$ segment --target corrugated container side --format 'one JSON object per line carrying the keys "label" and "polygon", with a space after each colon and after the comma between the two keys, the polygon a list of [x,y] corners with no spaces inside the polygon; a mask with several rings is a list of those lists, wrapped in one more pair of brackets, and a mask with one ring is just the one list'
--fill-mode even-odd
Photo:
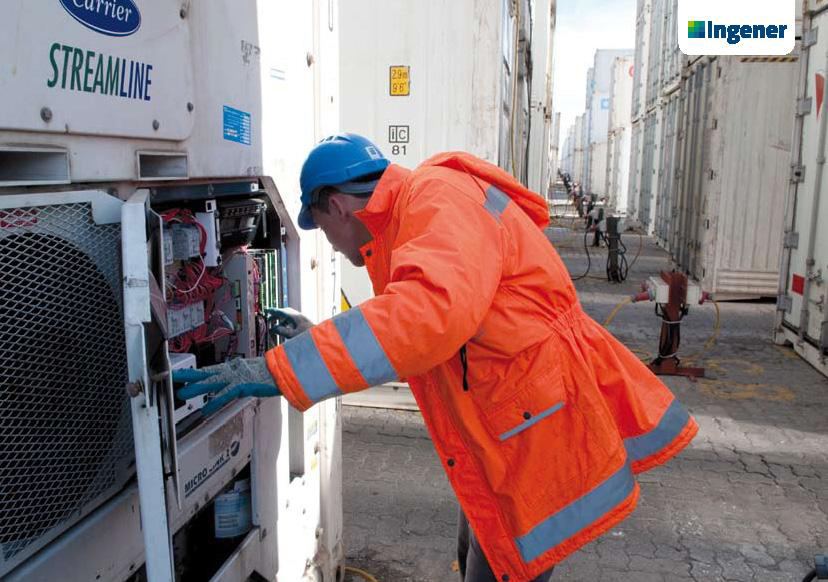
{"label": "corrugated container side", "polygon": [[629,220],[633,223],[640,223],[639,214],[641,190],[642,163],[643,161],[643,132],[646,121],[642,118],[632,122],[631,128],[630,151],[629,178],[628,182],[627,215]]}
{"label": "corrugated container side", "polygon": [[658,176],[660,160],[659,152],[660,148],[660,131],[662,112],[661,107],[656,107],[645,118],[643,138],[643,154],[638,219],[647,234],[652,235],[654,230],[654,215],[658,192]]}
{"label": "corrugated container side", "polygon": [[677,92],[664,99],[663,108],[663,121],[661,129],[660,167],[658,179],[658,195],[656,203],[654,233],[657,243],[669,251],[671,238],[670,234],[673,224],[675,201],[675,194],[677,187],[677,171],[678,122],[680,103],[680,96]]}
{"label": "corrugated container side", "polygon": [[635,37],[634,70],[631,117],[635,121],[646,112],[646,89],[649,54],[649,41],[651,21],[651,0],[638,0]]}
{"label": "corrugated container side", "polygon": [[[689,71],[682,159],[682,192],[680,199],[677,243],[673,250],[678,265],[700,281],[704,289],[724,297],[739,297],[776,295],[782,219],[778,209],[782,207],[789,177],[790,147],[794,116],[796,64],[791,59],[721,57],[716,59],[698,61]],[[745,106],[745,95],[760,95],[761,99],[752,99],[750,108]]]}
{"label": "corrugated container side", "polygon": [[603,141],[590,144],[590,178],[589,191],[599,197],[607,196],[607,185],[606,181],[607,173],[608,141]]}
{"label": "corrugated container side", "polygon": [[[825,56],[828,52],[828,36],[816,34],[816,43],[803,49],[797,89],[800,103],[811,105],[801,109],[803,115],[797,116],[793,138],[793,175],[785,207],[785,218],[775,335],[776,344],[792,344],[794,350],[823,374],[828,375],[828,311],[825,307],[828,300],[828,288],[822,280],[823,273],[828,272],[828,204],[825,193],[828,177],[823,166],[818,163],[820,152],[824,152],[827,121],[818,86],[824,87],[828,62]],[[818,28],[828,29],[828,12],[823,11],[812,16],[806,15],[803,34]],[[828,4],[823,0],[810,6],[822,8]]]}
{"label": "corrugated container side", "polygon": [[629,186],[629,180],[631,145],[631,126],[613,132],[608,143],[608,187],[609,191],[608,198],[609,206],[618,214],[627,214]]}
{"label": "corrugated container side", "polygon": [[610,207],[616,211],[626,213],[629,182],[628,177],[630,161],[631,105],[634,71],[634,56],[616,58],[614,62],[612,80],[610,91],[610,107],[607,158],[607,193]]}
{"label": "corrugated container side", "polygon": [[680,50],[678,44],[678,25],[677,21],[678,5],[678,0],[663,0],[665,9],[663,39],[662,48],[663,62],[661,80],[662,89],[669,91],[677,84],[681,76],[681,72],[686,60],[685,56]]}
{"label": "corrugated container side", "polygon": [[705,57],[694,64],[688,79],[691,83],[691,109],[687,117],[688,131],[692,137],[686,144],[683,154],[683,176],[687,179],[686,190],[682,192],[682,206],[679,210],[682,241],[675,249],[678,253],[676,257],[677,264],[698,279],[701,269],[697,269],[697,257],[702,248],[703,209],[706,187],[706,182],[710,180],[710,165],[715,153],[711,142],[712,132],[707,130],[715,115],[712,111],[713,103],[716,65],[715,60]]}
{"label": "corrugated container side", "polygon": [[663,60],[663,45],[662,38],[664,26],[664,4],[670,0],[652,0],[650,34],[648,44],[648,68],[646,88],[646,107],[648,111],[657,105],[661,94],[661,72]]}

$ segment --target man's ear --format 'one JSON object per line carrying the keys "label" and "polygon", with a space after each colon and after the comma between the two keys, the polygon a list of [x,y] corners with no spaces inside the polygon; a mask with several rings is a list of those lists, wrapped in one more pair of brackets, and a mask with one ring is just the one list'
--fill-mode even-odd
{"label": "man's ear", "polygon": [[348,209],[342,194],[338,193],[333,193],[329,199],[329,213],[335,218],[341,220],[345,218],[348,213]]}

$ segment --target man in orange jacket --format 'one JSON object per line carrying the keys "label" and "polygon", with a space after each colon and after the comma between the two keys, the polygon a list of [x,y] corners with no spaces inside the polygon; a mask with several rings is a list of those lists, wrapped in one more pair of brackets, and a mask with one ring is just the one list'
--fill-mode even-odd
{"label": "man in orange jacket", "polygon": [[298,221],[302,228],[321,228],[334,247],[356,265],[367,267],[376,297],[316,326],[298,315],[275,330],[295,337],[267,353],[257,373],[236,377],[224,374],[218,382],[185,387],[191,391],[228,390],[211,404],[217,406],[236,396],[282,394],[300,411],[322,400],[401,378],[408,381],[462,509],[459,542],[461,570],[465,582],[547,580],[554,564],[619,523],[634,509],[640,492],[633,475],[667,461],[687,445],[697,432],[697,424],[672,394],[631,352],[583,312],[567,270],[543,232],[549,221],[546,203],[501,169],[465,153],[446,153],[431,158],[412,171],[390,164],[373,144],[358,135],[346,134],[325,139],[311,151],[301,173],[303,207]]}

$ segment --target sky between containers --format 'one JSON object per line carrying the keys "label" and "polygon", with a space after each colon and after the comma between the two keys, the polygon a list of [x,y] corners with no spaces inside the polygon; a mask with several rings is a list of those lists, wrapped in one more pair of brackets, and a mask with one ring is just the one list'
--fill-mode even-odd
{"label": "sky between containers", "polygon": [[555,36],[553,82],[553,108],[561,114],[560,148],[566,136],[568,128],[585,109],[587,70],[592,66],[595,49],[634,48],[636,0],[558,0]]}

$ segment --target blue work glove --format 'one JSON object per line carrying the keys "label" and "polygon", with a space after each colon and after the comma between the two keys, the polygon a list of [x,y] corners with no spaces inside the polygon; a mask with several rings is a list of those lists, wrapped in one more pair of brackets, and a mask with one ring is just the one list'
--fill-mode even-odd
{"label": "blue work glove", "polygon": [[249,359],[237,358],[224,363],[198,370],[194,369],[173,370],[172,382],[185,385],[176,391],[176,396],[183,401],[199,395],[207,394],[212,396],[202,409],[203,416],[209,416],[234,399],[248,397],[269,397],[282,395],[267,368],[263,357]]}
{"label": "blue work glove", "polygon": [[267,319],[268,327],[271,336],[281,336],[289,339],[298,335],[309,329],[315,325],[311,320],[299,312],[291,308],[267,308],[265,311]]}

